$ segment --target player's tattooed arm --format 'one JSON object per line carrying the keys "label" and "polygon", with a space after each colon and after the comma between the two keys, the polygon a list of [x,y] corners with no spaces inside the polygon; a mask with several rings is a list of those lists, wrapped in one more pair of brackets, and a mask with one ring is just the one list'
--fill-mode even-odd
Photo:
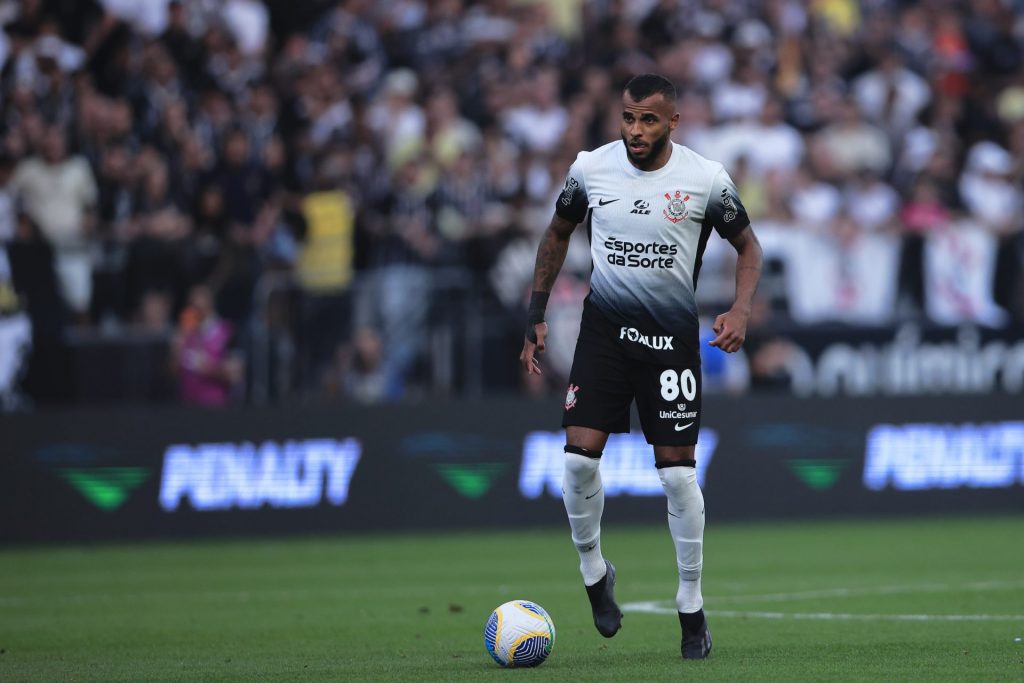
{"label": "player's tattooed arm", "polygon": [[550,292],[561,269],[565,259],[571,235],[578,224],[554,214],[541,239],[536,258],[533,285],[533,291]]}
{"label": "player's tattooed arm", "polygon": [[563,265],[571,235],[577,223],[555,214],[543,235],[537,253],[531,300],[523,349],[520,355],[520,361],[524,369],[530,374],[542,374],[536,354],[544,352],[547,329],[547,325],[544,321],[544,312],[548,296]]}
{"label": "player's tattooed arm", "polygon": [[717,317],[713,326],[716,336],[709,344],[731,353],[740,349],[745,340],[747,324],[751,312],[753,297],[760,279],[763,257],[761,246],[751,227],[749,225],[729,240],[737,252],[736,279],[736,292],[733,306],[729,311]]}

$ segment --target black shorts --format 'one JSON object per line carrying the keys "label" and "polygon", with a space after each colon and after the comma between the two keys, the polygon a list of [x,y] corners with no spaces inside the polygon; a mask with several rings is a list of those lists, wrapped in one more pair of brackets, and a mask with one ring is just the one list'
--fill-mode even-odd
{"label": "black shorts", "polygon": [[618,328],[585,313],[575,351],[562,421],[562,427],[577,426],[586,427],[610,433],[630,432],[630,405],[635,398],[643,434],[649,444],[663,446],[688,446],[697,444],[701,410],[701,365],[699,352],[681,353],[673,364],[662,365],[630,357],[616,337]]}

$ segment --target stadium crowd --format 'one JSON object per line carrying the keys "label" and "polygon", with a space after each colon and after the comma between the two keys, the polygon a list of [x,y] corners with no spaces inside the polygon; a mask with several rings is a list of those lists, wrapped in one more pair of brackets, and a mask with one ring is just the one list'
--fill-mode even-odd
{"label": "stadium crowd", "polygon": [[[262,396],[331,396],[373,402],[442,389],[456,391],[481,372],[490,387],[518,387],[515,365],[537,240],[575,154],[617,138],[620,87],[632,74],[655,71],[673,78],[682,93],[677,141],[727,165],[782,284],[765,302],[760,322],[889,324],[898,319],[1005,326],[1024,322],[1024,4],[1019,0],[706,0],[310,0],[0,0],[0,358],[9,360],[8,395],[17,381],[16,358],[31,353],[24,385],[33,396],[57,395],[67,339],[154,336],[166,340],[182,400],[218,405],[259,389]],[[561,386],[590,265],[584,235],[579,235],[552,301],[551,386]],[[712,306],[732,295],[724,251],[710,245],[699,293]],[[440,372],[440,355],[477,358],[478,370]]]}

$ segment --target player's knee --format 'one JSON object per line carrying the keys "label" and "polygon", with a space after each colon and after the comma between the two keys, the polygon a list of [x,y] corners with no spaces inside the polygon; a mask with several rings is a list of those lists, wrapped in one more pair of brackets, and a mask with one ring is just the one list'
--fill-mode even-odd
{"label": "player's knee", "polygon": [[567,481],[578,482],[588,481],[596,475],[599,469],[601,452],[591,451],[574,446],[566,445],[565,450],[564,468]]}
{"label": "player's knee", "polygon": [[697,481],[695,466],[673,466],[667,467],[659,466],[657,469],[662,486],[671,499],[674,494],[681,494],[687,489],[695,485]]}
{"label": "player's knee", "polygon": [[573,444],[567,444],[563,449],[566,454],[574,454],[598,461],[604,453],[600,450],[595,450],[586,448]]}

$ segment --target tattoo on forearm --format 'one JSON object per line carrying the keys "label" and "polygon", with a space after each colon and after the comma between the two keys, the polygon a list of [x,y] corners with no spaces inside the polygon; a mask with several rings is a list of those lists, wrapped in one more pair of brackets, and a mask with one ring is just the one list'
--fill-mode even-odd
{"label": "tattoo on forearm", "polygon": [[567,247],[567,242],[563,242],[552,236],[550,232],[546,232],[538,249],[535,268],[534,288],[543,291],[550,291],[554,284],[565,258]]}

